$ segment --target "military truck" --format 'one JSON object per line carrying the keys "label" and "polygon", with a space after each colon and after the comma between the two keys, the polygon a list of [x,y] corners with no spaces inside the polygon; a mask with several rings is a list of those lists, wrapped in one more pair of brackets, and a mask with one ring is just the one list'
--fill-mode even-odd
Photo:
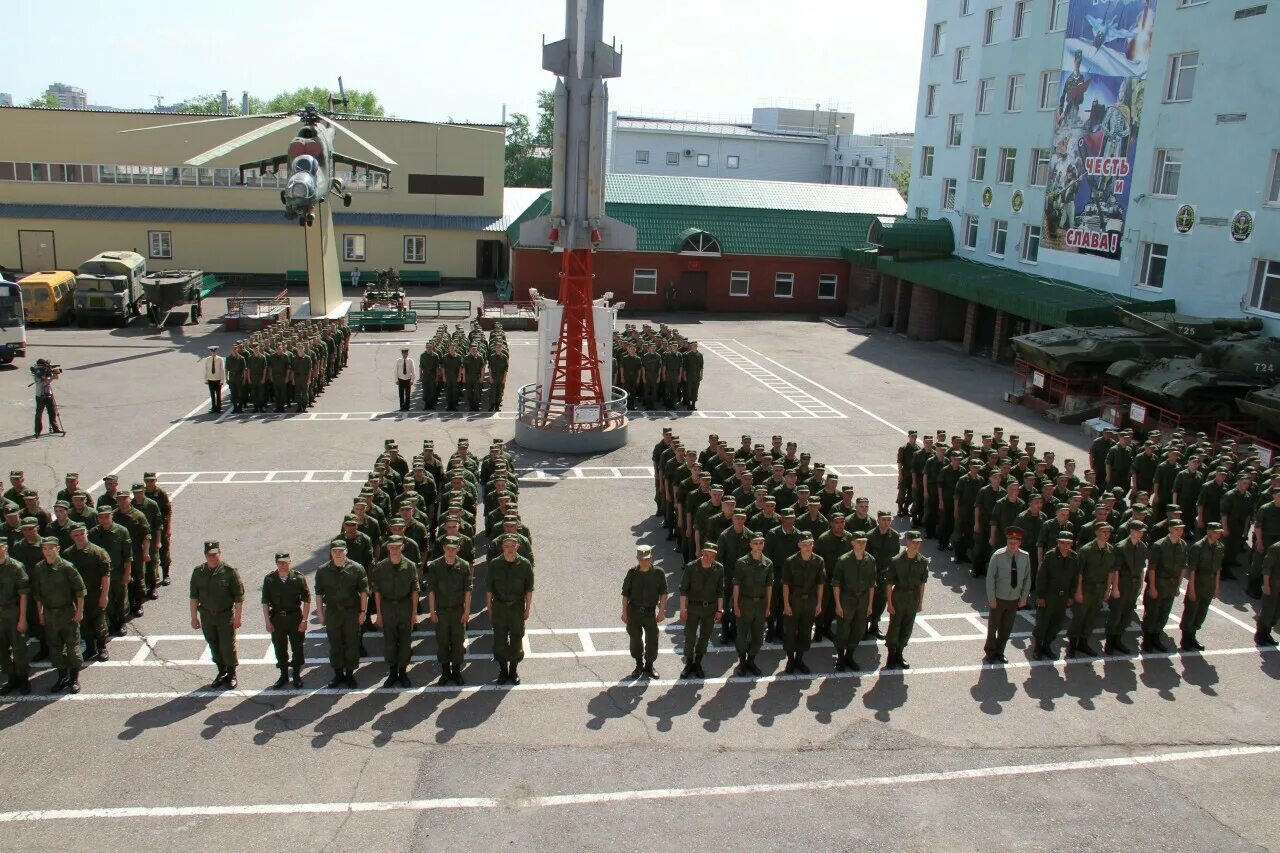
{"label": "military truck", "polygon": [[148,273],[140,278],[147,306],[146,313],[153,326],[163,326],[170,312],[183,305],[190,305],[189,314],[191,323],[198,322],[202,312],[201,302],[204,291],[205,276],[202,270],[161,270]]}
{"label": "military truck", "polygon": [[140,314],[145,295],[141,279],[146,273],[146,259],[138,253],[130,251],[110,251],[101,253],[81,264],[77,270],[74,308],[77,325],[84,328],[95,320],[104,319],[118,326],[125,326],[133,318]]}

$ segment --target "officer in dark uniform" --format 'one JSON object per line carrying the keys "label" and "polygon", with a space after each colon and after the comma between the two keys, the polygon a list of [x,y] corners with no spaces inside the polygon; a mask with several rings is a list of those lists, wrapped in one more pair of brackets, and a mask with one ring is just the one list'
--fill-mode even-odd
{"label": "officer in dark uniform", "polygon": [[311,593],[305,576],[291,567],[290,554],[278,551],[275,555],[276,569],[266,574],[262,586],[261,601],[265,626],[271,637],[280,674],[272,689],[283,689],[289,682],[290,667],[292,671],[292,684],[296,689],[303,686],[301,674],[304,663],[304,642],[310,611]]}

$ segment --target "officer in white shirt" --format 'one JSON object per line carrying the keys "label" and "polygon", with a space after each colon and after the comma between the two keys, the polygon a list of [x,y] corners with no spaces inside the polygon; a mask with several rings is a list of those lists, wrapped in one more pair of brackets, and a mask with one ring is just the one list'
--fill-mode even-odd
{"label": "officer in white shirt", "polygon": [[220,413],[222,409],[222,387],[226,378],[225,359],[218,355],[218,346],[208,346],[209,355],[201,360],[202,375],[209,389],[211,404],[210,413]]}
{"label": "officer in white shirt", "polygon": [[401,350],[401,355],[396,365],[395,376],[399,398],[400,411],[406,411],[410,409],[411,392],[415,375],[415,365],[409,355],[410,349],[404,346]]}

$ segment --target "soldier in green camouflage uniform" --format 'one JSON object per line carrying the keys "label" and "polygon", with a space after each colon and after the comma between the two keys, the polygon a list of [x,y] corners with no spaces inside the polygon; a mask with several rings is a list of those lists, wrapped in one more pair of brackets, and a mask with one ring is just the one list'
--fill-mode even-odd
{"label": "soldier in green camouflage uniform", "polygon": [[636,664],[631,676],[638,679],[642,674],[654,679],[659,677],[654,667],[658,652],[658,623],[664,619],[668,592],[665,573],[653,563],[650,546],[640,546],[637,550],[637,565],[628,570],[622,586],[622,620],[626,626],[630,641],[630,652]]}
{"label": "soldier in green camouflage uniform", "polygon": [[232,690],[237,686],[236,669],[238,662],[235,633],[241,625],[244,590],[238,571],[233,567],[222,562],[219,542],[207,540],[204,544],[205,562],[193,569],[190,584],[190,612],[192,629],[202,630],[218,672],[211,686],[225,686]]}

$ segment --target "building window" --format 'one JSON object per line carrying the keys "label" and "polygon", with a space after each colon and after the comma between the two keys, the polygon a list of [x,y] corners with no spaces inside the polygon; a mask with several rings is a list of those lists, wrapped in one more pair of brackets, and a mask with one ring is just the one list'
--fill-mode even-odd
{"label": "building window", "polygon": [[365,235],[361,234],[343,234],[343,261],[365,261]]}
{"label": "building window", "polygon": [[726,160],[726,169],[738,169],[740,164],[740,159],[739,155],[727,155]]}
{"label": "building window", "polygon": [[1186,8],[1205,4],[1209,0],[1178,0],[1177,7],[1180,8]]}
{"label": "building window", "polygon": [[1280,204],[1280,150],[1272,151],[1271,162],[1271,170],[1266,199],[1266,203],[1271,204]]}
{"label": "building window", "polygon": [[915,219],[928,219],[930,211],[927,207],[917,206],[915,209]]}
{"label": "building window", "polygon": [[1184,102],[1192,99],[1196,74],[1198,66],[1198,51],[1193,51],[1170,56],[1168,79],[1165,100],[1171,102]]}
{"label": "building window", "polygon": [[1021,111],[1023,102],[1023,94],[1025,86],[1025,74],[1012,74],[1008,79],[1006,105],[1006,111],[1012,113]]}
{"label": "building window", "polygon": [[666,153],[666,164],[670,166],[678,166],[680,161],[680,153],[677,151],[670,151]]}
{"label": "building window", "polygon": [[975,181],[984,181],[987,161],[987,147],[974,147],[972,151],[969,179]]}
{"label": "building window", "polygon": [[635,150],[635,164],[649,164],[649,150]]}
{"label": "building window", "polygon": [[977,113],[984,114],[990,113],[994,90],[994,78],[984,78],[979,81],[977,100]]}
{"label": "building window", "polygon": [[1034,148],[1031,153],[1031,169],[1029,180],[1030,186],[1047,186],[1050,164],[1050,149]]}
{"label": "building window", "polygon": [[1258,259],[1255,263],[1255,267],[1250,304],[1254,309],[1271,313],[1280,313],[1280,261]]}
{"label": "building window", "polygon": [[1032,264],[1037,263],[1041,239],[1041,227],[1037,225],[1024,225],[1023,230],[1022,248],[1020,257],[1023,262]]}
{"label": "building window", "polygon": [[928,84],[926,91],[926,96],[925,113],[926,117],[933,117],[936,113],[937,97],[939,88],[937,84]]}
{"label": "building window", "polygon": [[1019,0],[1015,4],[1014,8],[1013,29],[1013,38],[1016,39],[1022,38],[1029,33],[1030,11],[1030,0]]}
{"label": "building window", "polygon": [[934,24],[932,32],[931,51],[931,56],[938,56],[943,53],[945,42],[945,22],[939,22]]}
{"label": "building window", "polygon": [[749,271],[732,271],[730,275],[729,295],[735,297],[745,297],[749,296],[750,284],[750,275]]}
{"label": "building window", "polygon": [[657,292],[657,269],[640,269],[638,268],[633,270],[633,294],[638,295],[655,295]]}
{"label": "building window", "polygon": [[996,32],[1000,22],[1002,9],[999,7],[995,7],[987,10],[985,14],[983,45],[989,45],[995,42],[997,37]]}
{"label": "building window", "polygon": [[953,178],[946,178],[943,183],[942,198],[942,210],[954,210],[956,202],[957,181]]}
{"label": "building window", "polygon": [[172,259],[172,243],[170,231],[148,231],[149,257],[157,259]]}
{"label": "building window", "polygon": [[425,235],[405,235],[403,241],[403,261],[406,263],[425,263],[426,259],[426,239]]}
{"label": "building window", "polygon": [[972,0],[961,0],[960,5],[960,16],[966,16],[972,14]]}
{"label": "building window", "polygon": [[1061,81],[1061,71],[1050,69],[1041,72],[1039,82],[1039,91],[1038,102],[1040,110],[1052,110],[1057,108]]}
{"label": "building window", "polygon": [[977,216],[967,215],[965,218],[964,226],[963,245],[965,249],[971,250],[975,250],[978,242],[979,222]]}
{"label": "building window", "polygon": [[817,298],[821,300],[832,300],[836,299],[837,291],[837,276],[834,274],[820,274],[818,282],[818,289]]}
{"label": "building window", "polygon": [[794,273],[779,273],[775,274],[774,296],[778,298],[792,298],[794,287]]}
{"label": "building window", "polygon": [[873,168],[870,172],[869,185],[879,187],[884,185],[884,170],[881,168]]}
{"label": "building window", "polygon": [[1157,149],[1155,160],[1155,179],[1152,194],[1172,197],[1177,195],[1180,181],[1181,161],[1181,149]]}
{"label": "building window", "polygon": [[962,139],[963,119],[963,114],[953,114],[949,116],[948,131],[948,147],[960,147]]}
{"label": "building window", "polygon": [[696,162],[698,167],[710,167],[710,154],[700,153],[697,156]]}
{"label": "building window", "polygon": [[1066,26],[1070,0],[1050,0],[1051,4],[1051,10],[1048,28],[1049,32],[1057,32],[1065,30]]}
{"label": "building window", "polygon": [[1014,182],[1016,171],[1016,149],[1012,148],[1001,148],[999,152],[999,159],[997,180],[1001,183],[1010,184]]}
{"label": "building window", "polygon": [[921,151],[920,177],[932,177],[934,168],[934,146],[922,146]]}
{"label": "building window", "polygon": [[967,70],[969,50],[968,46],[962,46],[955,51],[953,80],[956,82],[962,82],[967,79]]}
{"label": "building window", "polygon": [[995,219],[992,223],[990,247],[990,254],[997,257],[1004,257],[1006,249],[1008,226],[1007,220]]}
{"label": "building window", "polygon": [[683,241],[679,250],[680,254],[719,256],[721,252],[721,246],[716,237],[706,231],[696,230]]}
{"label": "building window", "polygon": [[1145,242],[1142,245],[1140,273],[1138,283],[1141,286],[1154,289],[1162,289],[1164,283],[1168,257],[1168,245]]}

